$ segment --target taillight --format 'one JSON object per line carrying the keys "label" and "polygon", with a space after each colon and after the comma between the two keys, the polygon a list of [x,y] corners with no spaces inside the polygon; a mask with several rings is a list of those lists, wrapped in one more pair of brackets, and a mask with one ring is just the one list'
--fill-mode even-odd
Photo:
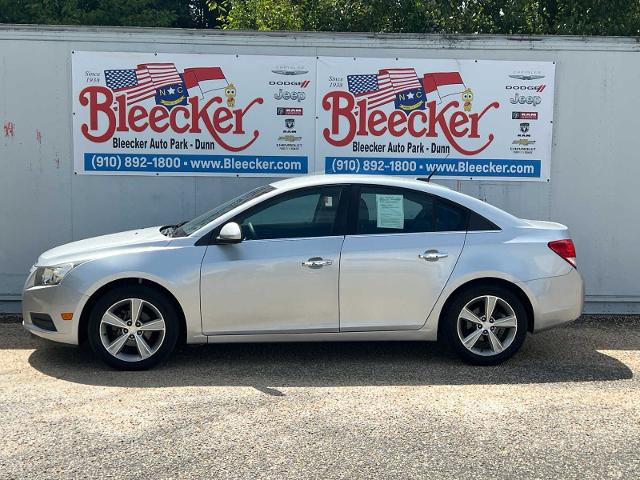
{"label": "taillight", "polygon": [[576,253],[574,245],[572,239],[563,239],[561,240],[552,241],[548,243],[549,248],[569,263],[576,269]]}

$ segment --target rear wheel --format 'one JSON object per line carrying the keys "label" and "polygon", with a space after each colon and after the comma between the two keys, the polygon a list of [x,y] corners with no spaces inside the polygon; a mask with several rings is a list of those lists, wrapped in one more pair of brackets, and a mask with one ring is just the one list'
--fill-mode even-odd
{"label": "rear wheel", "polygon": [[466,362],[477,365],[496,365],[513,356],[521,347],[526,336],[528,321],[526,309],[517,295],[505,288],[496,286],[479,286],[461,292],[448,307],[442,326],[450,347]]}
{"label": "rear wheel", "polygon": [[179,332],[179,322],[177,313],[170,301],[157,291],[141,285],[140,286],[119,288],[106,292],[96,303],[89,317],[88,330],[88,339],[91,347],[95,354],[112,367],[123,370],[141,370],[150,368],[166,359],[176,346]]}

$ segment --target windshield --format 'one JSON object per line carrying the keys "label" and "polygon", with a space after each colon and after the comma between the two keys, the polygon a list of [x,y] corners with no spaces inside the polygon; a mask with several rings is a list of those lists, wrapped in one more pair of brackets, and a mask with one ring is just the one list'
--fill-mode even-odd
{"label": "windshield", "polygon": [[172,236],[176,237],[187,236],[193,233],[222,215],[226,214],[235,208],[245,203],[269,192],[273,191],[276,188],[270,185],[265,185],[252,190],[230,200],[207,212],[183,224],[173,232]]}

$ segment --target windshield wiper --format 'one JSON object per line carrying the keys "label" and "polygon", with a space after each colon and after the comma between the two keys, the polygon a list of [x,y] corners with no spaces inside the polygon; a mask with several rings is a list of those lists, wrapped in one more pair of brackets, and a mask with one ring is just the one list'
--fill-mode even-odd
{"label": "windshield wiper", "polygon": [[170,237],[175,237],[176,235],[175,234],[178,229],[183,225],[187,223],[188,223],[188,221],[184,221],[174,225],[168,225],[161,228],[160,230],[163,235]]}
{"label": "windshield wiper", "polygon": [[183,231],[181,227],[187,223],[189,222],[187,221],[183,221],[173,226],[173,228],[169,234],[169,236],[174,237],[185,236]]}

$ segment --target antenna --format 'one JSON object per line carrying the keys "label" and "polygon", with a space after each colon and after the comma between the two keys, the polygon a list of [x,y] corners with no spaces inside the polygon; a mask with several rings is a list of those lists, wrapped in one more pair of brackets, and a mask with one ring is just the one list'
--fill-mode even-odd
{"label": "antenna", "polygon": [[430,182],[431,177],[437,172],[438,168],[439,167],[435,166],[431,173],[428,175],[425,181],[428,182]]}
{"label": "antenna", "polygon": [[[438,170],[438,166],[434,166],[434,168],[426,178],[418,178],[418,180],[426,182],[430,182],[430,181],[432,177]],[[449,157],[450,153],[449,152],[443,160],[445,160]]]}

